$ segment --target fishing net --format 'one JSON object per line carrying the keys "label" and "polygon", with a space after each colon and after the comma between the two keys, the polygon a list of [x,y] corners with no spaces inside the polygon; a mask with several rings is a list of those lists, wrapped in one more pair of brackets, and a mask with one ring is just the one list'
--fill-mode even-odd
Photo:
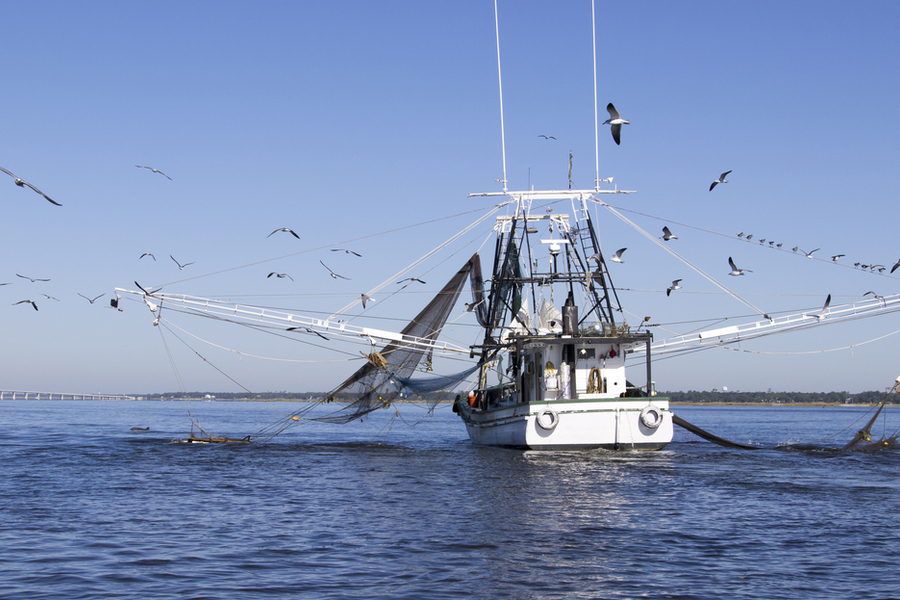
{"label": "fishing net", "polygon": [[[429,402],[435,404],[448,395],[452,388],[474,372],[477,366],[458,374],[439,377],[431,377],[418,380],[411,377],[424,357],[431,352],[427,343],[409,343],[402,341],[393,341],[367,355],[367,363],[325,397],[325,402],[341,402],[344,406],[327,415],[305,418],[317,421],[342,424],[358,419],[376,409],[387,407],[392,401],[405,394],[414,394]],[[416,338],[435,341],[443,327],[465,284],[467,277],[474,272],[480,283],[480,258],[476,252],[431,301],[400,333],[403,338]],[[479,292],[473,288],[473,296],[477,296]],[[435,392],[447,392],[436,397]]]}

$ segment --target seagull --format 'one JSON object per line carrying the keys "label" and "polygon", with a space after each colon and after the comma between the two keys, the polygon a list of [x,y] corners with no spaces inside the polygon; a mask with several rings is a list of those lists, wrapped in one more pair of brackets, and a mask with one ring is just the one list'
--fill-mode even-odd
{"label": "seagull", "polygon": [[664,226],[662,232],[663,230],[663,236],[660,237],[665,241],[668,241],[674,239],[678,239],[678,237],[672,234],[670,230],[669,230],[667,226]]}
{"label": "seagull", "polygon": [[362,255],[354,251],[347,249],[336,248],[330,250],[334,252],[338,252],[342,251],[348,254],[352,254],[358,257],[362,257],[360,256]]}
{"label": "seagull", "polygon": [[551,140],[555,140],[557,139],[553,136],[550,136],[542,134],[537,136],[548,140],[553,139]]}
{"label": "seagull", "polygon": [[288,228],[280,228],[275,230],[267,236],[267,238],[272,236],[273,235],[278,232],[285,232],[289,233],[295,237],[295,238],[300,239],[299,235],[295,233],[292,229]]}
{"label": "seagull", "polygon": [[324,340],[328,341],[329,339],[319,332],[307,327],[302,328],[298,327],[291,327],[286,329],[289,331],[294,331],[302,329],[307,332],[315,334]]}
{"label": "seagull", "polygon": [[146,252],[139,257],[139,259],[141,259],[146,256],[150,256],[154,261],[156,261],[155,257],[152,253]]}
{"label": "seagull", "polygon": [[831,300],[831,294],[829,294],[826,299],[826,300],[822,309],[818,314],[810,315],[805,315],[810,317],[814,317],[818,320],[820,320],[824,317],[827,310],[830,304]]}
{"label": "seagull", "polygon": [[746,236],[746,240],[750,241],[753,237],[753,234],[749,234]]}
{"label": "seagull", "polygon": [[23,304],[23,303],[27,303],[31,304],[35,311],[38,311],[38,308],[34,301],[30,300],[22,300],[20,301],[12,304],[14,305]]}
{"label": "seagull", "polygon": [[766,242],[766,239],[764,238],[762,238],[758,240],[760,244],[762,244]]}
{"label": "seagull", "polygon": [[613,262],[623,263],[624,261],[622,259],[622,253],[628,248],[622,248],[615,252],[615,254],[609,259]]}
{"label": "seagull", "polygon": [[467,313],[468,312],[473,312],[480,305],[485,302],[486,298],[483,298],[477,302],[469,303],[465,303]]}
{"label": "seagull", "polygon": [[832,261],[835,262],[840,258],[846,256],[843,254],[839,254],[837,255],[833,255],[831,258]]}
{"label": "seagull", "polygon": [[806,256],[806,257],[811,259],[814,256],[812,255],[820,249],[818,248],[815,249],[809,252],[807,252],[801,249],[800,250],[802,253],[803,251]]}
{"label": "seagull", "polygon": [[17,273],[16,275],[21,278],[29,279],[31,282],[42,281],[40,282],[45,282],[50,281],[50,279],[34,278],[22,275]]}
{"label": "seagull", "polygon": [[732,169],[721,174],[718,179],[711,183],[709,191],[712,191],[717,184],[722,183],[729,183],[725,178],[732,172]]}
{"label": "seagull", "polygon": [[150,296],[160,291],[163,288],[158,288],[154,290],[150,291],[148,291],[136,281],[134,281],[135,284],[145,295]]}
{"label": "seagull", "polygon": [[744,235],[744,233],[742,232],[738,233],[737,236],[738,238],[742,238]]}
{"label": "seagull", "polygon": [[12,282],[3,282],[5,283],[0,283],[0,286],[8,285]]}
{"label": "seagull", "polygon": [[610,115],[610,119],[606,120],[603,124],[610,124],[612,136],[616,144],[620,145],[620,138],[621,126],[624,124],[630,124],[630,121],[621,118],[621,116],[612,103],[608,103],[607,109]]}
{"label": "seagull", "polygon": [[799,248],[800,247],[796,246],[792,248],[792,252],[797,252]]}
{"label": "seagull", "polygon": [[364,310],[366,307],[366,305],[368,301],[375,302],[375,300],[369,296],[364,293],[359,296]]}
{"label": "seagull", "polygon": [[77,294],[89,301],[90,304],[92,304],[97,300],[106,294],[102,294],[92,299],[79,293]]}
{"label": "seagull", "polygon": [[187,266],[194,264],[193,262],[187,263],[183,265],[176,260],[171,254],[170,257],[178,266],[180,271],[181,270],[182,270]]}
{"label": "seagull", "polygon": [[866,296],[870,294],[876,299],[883,299],[883,296],[881,296],[877,294],[873,291],[869,291],[862,295],[865,296]]}
{"label": "seagull", "polygon": [[9,175],[15,179],[15,184],[20,187],[27,186],[42,196],[51,203],[57,206],[62,206],[61,204],[53,200],[33,185],[23,180],[4,168],[0,167],[0,170]]}
{"label": "seagull", "polygon": [[735,276],[739,276],[743,275],[748,272],[753,272],[746,269],[738,269],[735,264],[732,258],[729,256],[728,262],[732,270],[728,275]]}
{"label": "seagull", "polygon": [[160,174],[166,177],[170,180],[173,179],[161,171],[155,168],[149,166],[137,165],[135,166],[138,168],[143,168],[151,170],[152,172]]}
{"label": "seagull", "polygon": [[682,279],[675,279],[677,280],[673,280],[672,285],[671,287],[667,288],[666,293],[668,297],[671,293],[671,291],[681,289],[681,286],[679,284]]}
{"label": "seagull", "polygon": [[893,273],[899,266],[900,268],[900,259],[898,259],[898,260],[893,266],[891,269],[890,273]]}
{"label": "seagull", "polygon": [[59,301],[59,299],[46,294],[41,294],[47,299],[58,301]]}
{"label": "seagull", "polygon": [[349,278],[340,275],[335,273],[320,260],[320,264],[322,264],[329,272],[332,278],[336,279],[339,278],[347,280],[349,280]]}
{"label": "seagull", "polygon": [[267,275],[267,278],[272,278],[270,277],[275,276],[278,278],[285,278],[285,277],[291,280],[291,281],[295,281],[288,274],[284,273],[283,273],[272,272]]}
{"label": "seagull", "polygon": [[420,279],[412,277],[409,277],[396,282],[396,284],[399,284],[405,281],[411,281],[418,282],[422,284],[426,284],[426,282]]}

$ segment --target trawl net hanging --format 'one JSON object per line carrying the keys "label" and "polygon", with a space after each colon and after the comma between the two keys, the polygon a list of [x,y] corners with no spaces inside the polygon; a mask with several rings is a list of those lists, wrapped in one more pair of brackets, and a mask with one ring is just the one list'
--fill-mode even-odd
{"label": "trawl net hanging", "polygon": [[[386,406],[399,395],[404,385],[400,380],[408,380],[429,348],[423,344],[412,345],[400,341],[389,343],[379,350],[370,354],[368,362],[326,397],[326,401],[349,402],[346,406],[328,415],[313,418],[314,420],[335,423],[346,423],[359,418],[372,411]],[[476,252],[432,300],[400,333],[404,336],[413,336],[435,341],[444,325],[464,286],[467,277],[474,268],[480,273],[480,258]]]}

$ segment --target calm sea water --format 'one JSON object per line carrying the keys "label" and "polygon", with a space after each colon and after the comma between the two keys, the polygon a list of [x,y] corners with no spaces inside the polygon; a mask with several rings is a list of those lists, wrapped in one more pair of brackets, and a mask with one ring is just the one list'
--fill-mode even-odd
{"label": "calm sea water", "polygon": [[[686,420],[734,441],[763,443],[816,442],[851,427],[817,449],[742,451],[717,447],[677,428],[675,442],[659,453],[562,452],[536,453],[473,447],[462,425],[446,407],[412,428],[386,410],[363,423],[341,426],[305,424],[266,444],[209,446],[170,443],[189,434],[188,410],[213,434],[243,436],[276,419],[291,404],[147,402],[3,401],[0,441],[0,598],[367,598],[605,598],[880,599],[900,597],[898,528],[900,452],[853,453],[822,449],[847,443],[866,408],[674,408]],[[423,411],[403,406],[400,414],[409,422],[420,420]],[[900,425],[896,408],[888,410],[888,430]],[[150,427],[150,432],[131,432],[132,426]]]}

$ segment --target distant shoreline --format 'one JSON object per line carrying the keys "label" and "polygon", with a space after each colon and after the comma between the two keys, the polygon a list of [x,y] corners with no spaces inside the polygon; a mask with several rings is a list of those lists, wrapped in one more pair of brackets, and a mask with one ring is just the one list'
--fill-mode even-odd
{"label": "distant shoreline", "polygon": [[[807,402],[707,402],[673,401],[669,400],[670,406],[694,406],[701,407],[705,406],[726,407],[770,407],[774,408],[799,407],[868,407],[879,404],[875,403]],[[151,399],[143,398],[149,401],[184,402],[258,402],[262,403],[271,402],[317,402],[322,400],[316,399],[300,399],[284,398],[270,399],[248,398],[181,398]],[[409,403],[416,404],[427,403],[427,401],[419,400],[407,400],[395,399],[390,404],[402,404]],[[443,400],[435,402],[439,404],[451,404],[453,400]]]}

